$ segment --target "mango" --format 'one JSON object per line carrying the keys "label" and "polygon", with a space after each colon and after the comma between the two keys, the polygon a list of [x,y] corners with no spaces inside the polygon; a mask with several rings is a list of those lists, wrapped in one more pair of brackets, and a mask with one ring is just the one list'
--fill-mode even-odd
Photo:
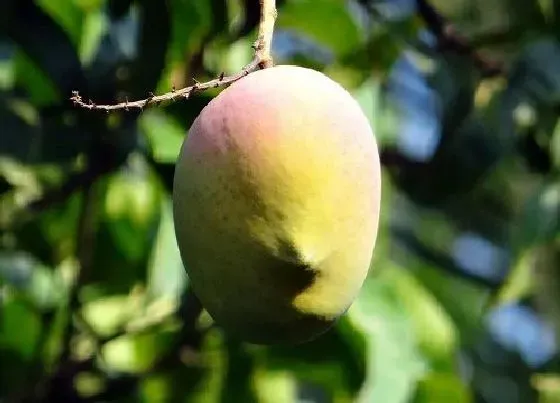
{"label": "mango", "polygon": [[367,119],[359,105],[343,87],[320,72],[302,67],[282,65],[253,72],[229,86],[204,107],[193,123],[181,148],[175,170],[173,194],[173,214],[177,244],[193,290],[210,316],[229,335],[249,343],[260,344],[299,344],[313,340],[331,328],[356,298],[368,273],[377,237],[381,194],[381,170],[376,139]]}

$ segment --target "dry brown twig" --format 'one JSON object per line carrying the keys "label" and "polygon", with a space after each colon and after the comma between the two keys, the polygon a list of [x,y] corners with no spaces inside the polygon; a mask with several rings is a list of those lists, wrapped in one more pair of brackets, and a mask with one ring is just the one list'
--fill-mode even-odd
{"label": "dry brown twig", "polygon": [[194,85],[177,90],[173,90],[161,95],[155,95],[150,92],[147,98],[140,100],[123,102],[111,105],[98,105],[91,101],[85,101],[78,91],[73,91],[73,95],[70,99],[77,106],[91,110],[100,110],[108,112],[114,110],[142,109],[151,105],[158,105],[163,102],[172,101],[179,99],[187,99],[194,93],[217,87],[228,85],[246,76],[250,73],[258,69],[268,68],[273,66],[273,60],[271,54],[271,45],[275,23],[277,15],[275,0],[259,0],[260,4],[260,18],[258,32],[258,36],[253,46],[255,52],[253,60],[237,73],[226,77],[222,72],[218,78],[202,83],[195,81]]}

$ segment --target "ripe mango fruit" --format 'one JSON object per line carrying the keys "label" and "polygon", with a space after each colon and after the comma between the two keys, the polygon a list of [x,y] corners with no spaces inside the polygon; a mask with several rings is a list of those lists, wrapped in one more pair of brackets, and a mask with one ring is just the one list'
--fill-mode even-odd
{"label": "ripe mango fruit", "polygon": [[173,196],[173,214],[177,243],[194,291],[209,314],[229,335],[253,344],[298,344],[312,340],[328,330],[350,306],[357,295],[368,272],[377,236],[381,194],[381,171],[377,143],[368,121],[359,105],[344,88],[320,72],[302,67],[282,65],[253,72],[234,83],[209,102],[194,121],[182,146],[175,170]]}

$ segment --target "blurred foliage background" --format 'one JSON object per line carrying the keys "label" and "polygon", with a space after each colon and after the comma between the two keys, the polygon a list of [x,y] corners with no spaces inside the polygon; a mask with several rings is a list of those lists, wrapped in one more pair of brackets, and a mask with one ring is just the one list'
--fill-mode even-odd
{"label": "blurred foliage background", "polygon": [[277,2],[279,16],[272,46],[276,64],[296,64],[321,70],[350,90],[368,115],[381,147],[384,176],[382,225],[370,275],[353,307],[330,332],[310,343],[290,348],[251,346],[229,339],[206,315],[190,291],[174,238],[170,194],[175,158],[195,116],[221,89],[202,92],[191,99],[138,112],[97,113],[78,109],[68,100],[73,89],[100,104],[143,98],[151,91],[159,93],[237,71],[251,59],[259,13],[258,0],[1,0],[0,5],[0,402],[253,402],[508,403],[560,401],[560,365],[558,349],[560,317],[560,0],[285,0]]}

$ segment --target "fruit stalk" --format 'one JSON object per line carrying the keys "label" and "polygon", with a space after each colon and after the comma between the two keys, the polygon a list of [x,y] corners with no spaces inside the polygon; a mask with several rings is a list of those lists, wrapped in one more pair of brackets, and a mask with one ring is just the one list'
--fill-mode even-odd
{"label": "fruit stalk", "polygon": [[271,54],[271,46],[275,22],[277,17],[277,13],[275,4],[275,0],[259,0],[261,13],[260,14],[260,20],[259,24],[258,37],[254,47],[255,49],[255,60],[259,61],[258,66],[261,68],[273,67],[273,60]]}
{"label": "fruit stalk", "polygon": [[91,110],[95,110],[108,112],[116,110],[144,109],[146,107],[180,99],[189,99],[193,93],[228,85],[246,76],[255,70],[267,68],[273,66],[273,60],[271,54],[271,46],[275,22],[277,16],[275,0],[259,0],[261,11],[257,39],[253,46],[255,52],[253,60],[238,72],[229,76],[225,76],[223,72],[215,79],[202,83],[195,80],[195,84],[178,90],[172,89],[172,91],[159,95],[155,95],[150,92],[147,98],[134,101],[126,101],[110,105],[104,105],[96,104],[90,100],[86,101],[77,91],[73,91],[72,95],[70,99],[76,106]]}

